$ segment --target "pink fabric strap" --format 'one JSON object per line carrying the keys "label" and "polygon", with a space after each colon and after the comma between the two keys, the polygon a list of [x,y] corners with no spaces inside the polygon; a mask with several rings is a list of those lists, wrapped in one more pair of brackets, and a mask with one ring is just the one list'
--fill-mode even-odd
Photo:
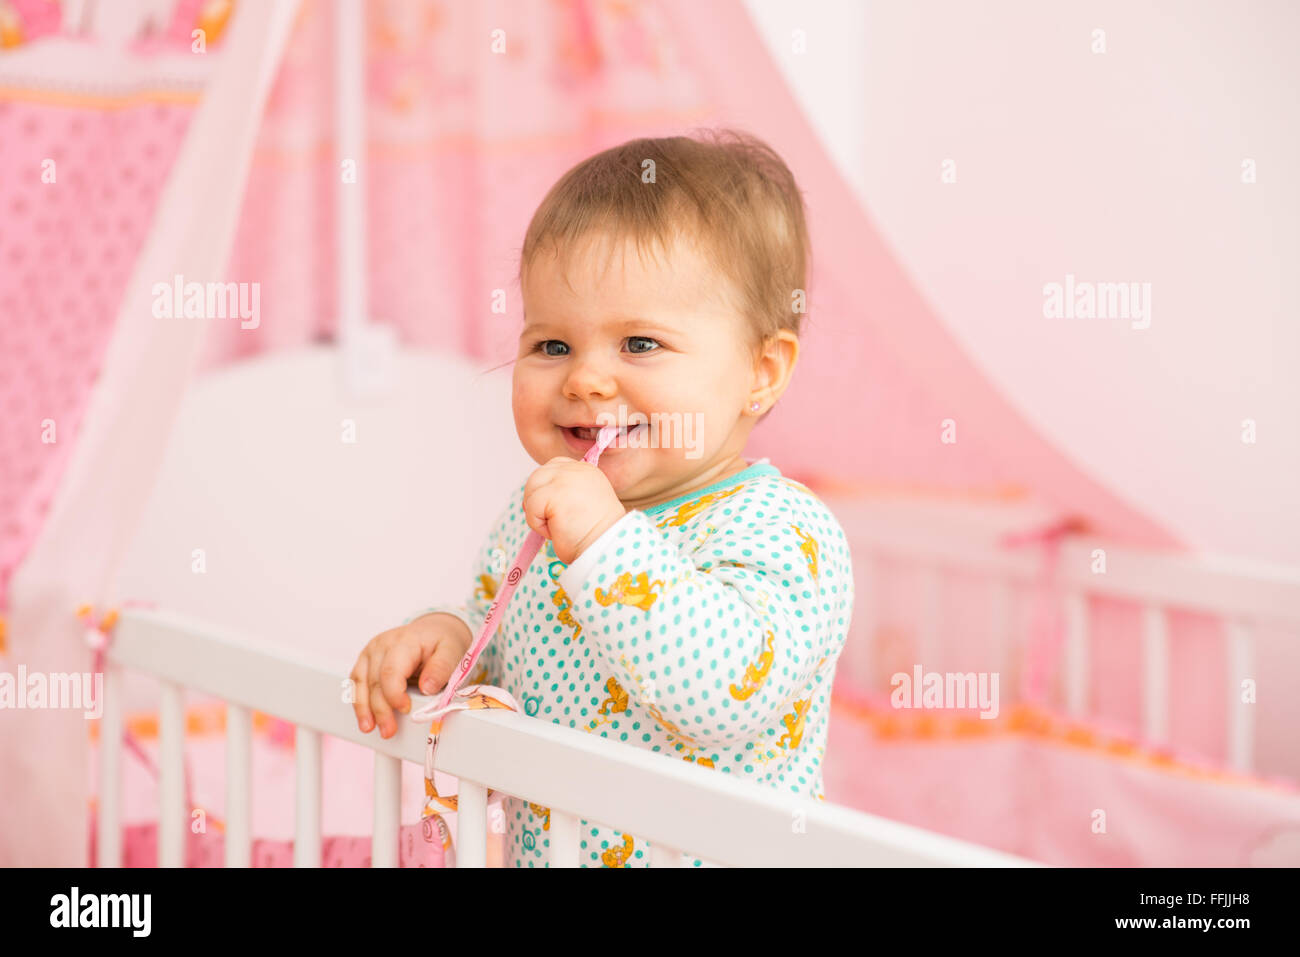
{"label": "pink fabric strap", "polygon": [[1021,697],[1028,702],[1042,707],[1046,704],[1050,681],[1057,669],[1063,638],[1063,628],[1058,603],[1055,599],[1061,544],[1068,535],[1088,530],[1081,519],[1074,516],[1065,516],[1044,526],[1003,536],[999,543],[1005,547],[1041,545],[1044,555],[1042,569],[1035,591],[1035,605],[1025,654],[1026,660],[1021,679]]}
{"label": "pink fabric strap", "polygon": [[[432,720],[426,744],[425,777],[425,805],[421,815],[426,841],[432,841],[435,827],[443,849],[444,866],[455,867],[455,854],[448,826],[443,817],[443,812],[458,810],[458,796],[444,797],[438,794],[434,777],[436,750],[444,718],[453,711],[503,707],[519,713],[519,703],[504,689],[480,684],[458,687],[471,670],[487,644],[518,583],[545,541],[539,533],[532,531],[527,537],[514,563],[504,577],[478,636],[449,680],[440,698],[412,712],[411,720]],[[619,432],[618,426],[602,427],[594,444],[582,458],[588,464],[597,465],[601,454]],[[496,792],[489,791],[489,801]]]}
{"label": "pink fabric strap", "polygon": [[[490,639],[501,614],[504,610],[518,583],[545,541],[537,531],[530,531],[514,563],[508,571],[486,616],[478,637],[462,659],[458,669],[448,681],[444,691],[435,708],[424,708],[412,714],[412,718],[426,719],[444,711],[450,703],[456,688],[468,674]],[[583,457],[583,461],[593,465],[597,464],[600,456],[618,432],[618,426],[610,425],[601,429],[594,444]]]}

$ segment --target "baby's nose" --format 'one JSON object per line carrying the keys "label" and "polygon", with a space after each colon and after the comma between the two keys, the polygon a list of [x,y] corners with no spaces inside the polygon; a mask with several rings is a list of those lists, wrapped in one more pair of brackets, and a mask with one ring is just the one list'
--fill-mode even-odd
{"label": "baby's nose", "polygon": [[565,383],[565,394],[575,398],[599,397],[607,398],[617,393],[617,379],[597,360],[578,361],[570,371]]}

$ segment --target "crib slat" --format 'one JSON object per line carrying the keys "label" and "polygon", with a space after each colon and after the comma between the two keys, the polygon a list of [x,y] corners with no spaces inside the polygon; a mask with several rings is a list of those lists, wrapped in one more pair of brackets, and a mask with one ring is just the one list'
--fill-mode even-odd
{"label": "crib slat", "polygon": [[580,866],[580,821],[578,817],[552,808],[550,813],[548,838],[549,844],[549,854],[548,863],[549,867],[576,868]]}
{"label": "crib slat", "polygon": [[552,808],[549,819],[550,825],[548,834],[549,846],[548,866],[552,868],[576,868],[580,866],[579,817]]}
{"label": "crib slat", "polygon": [[121,770],[123,731],[122,687],[122,669],[106,661],[104,668],[103,705],[99,728],[99,788],[97,814],[97,866],[101,868],[117,868],[122,866],[121,801],[122,787]]}
{"label": "crib slat", "polygon": [[850,665],[858,688],[865,689],[873,687],[876,632],[878,625],[876,590],[876,577],[878,566],[874,553],[857,546],[854,551],[852,564],[854,573],[854,606],[851,627],[857,636],[850,650]]}
{"label": "crib slat", "polygon": [[1253,749],[1255,737],[1255,704],[1242,701],[1241,680],[1254,677],[1255,666],[1254,653],[1255,647],[1252,629],[1239,620],[1230,620],[1226,623],[1227,639],[1227,650],[1228,761],[1232,768],[1243,773],[1253,770]]}
{"label": "crib slat", "polygon": [[402,759],[376,752],[374,766],[374,806],[373,810],[372,867],[398,867],[399,861]]}
{"label": "crib slat", "polygon": [[487,790],[485,786],[461,778],[459,782],[457,809],[458,819],[457,867],[486,867],[486,810]]}
{"label": "crib slat", "polygon": [[1169,654],[1167,618],[1163,607],[1153,604],[1145,604],[1143,618],[1143,732],[1146,739],[1153,743],[1165,743],[1167,739]]}
{"label": "crib slat", "polygon": [[296,756],[296,812],[294,854],[294,867],[321,867],[321,733],[308,728],[297,726],[295,746]]}
{"label": "crib slat", "polygon": [[945,667],[945,662],[936,660],[940,647],[939,623],[943,597],[942,568],[933,564],[927,564],[921,568],[921,596],[922,608],[917,650],[917,661],[925,671],[936,671]]}
{"label": "crib slat", "polygon": [[228,702],[226,706],[226,805],[224,838],[225,852],[225,866],[229,868],[249,867],[251,860],[250,804],[251,728],[251,715],[248,708]]}
{"label": "crib slat", "polygon": [[666,867],[673,868],[679,868],[683,866],[683,857],[682,852],[661,842],[652,842],[650,852],[651,868],[658,868]]}
{"label": "crib slat", "polygon": [[1087,600],[1085,593],[1077,590],[1070,590],[1065,594],[1064,605],[1065,623],[1064,674],[1067,713],[1080,718],[1086,714],[1089,682],[1088,627]]}
{"label": "crib slat", "polygon": [[185,836],[190,822],[189,810],[185,805],[184,758],[184,707],[183,688],[171,682],[162,681],[159,720],[159,776],[158,867],[184,867]]}
{"label": "crib slat", "polygon": [[[992,662],[998,673],[1003,676],[1007,675],[1010,665],[1011,634],[1010,630],[1011,583],[1009,579],[1000,576],[992,578],[990,585],[990,617]],[[1002,679],[1001,684],[1009,687],[1006,681]]]}

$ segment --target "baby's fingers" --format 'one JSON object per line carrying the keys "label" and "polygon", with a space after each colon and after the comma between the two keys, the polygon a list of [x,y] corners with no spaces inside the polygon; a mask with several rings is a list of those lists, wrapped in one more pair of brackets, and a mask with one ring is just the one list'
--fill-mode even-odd
{"label": "baby's fingers", "polygon": [[367,691],[376,726],[382,738],[390,737],[396,730],[396,724],[390,704],[385,698],[382,690],[378,682],[374,682],[369,687]]}
{"label": "baby's fingers", "polygon": [[412,642],[402,642],[389,648],[380,667],[378,676],[379,687],[386,702],[395,709],[404,713],[409,712],[411,702],[406,690],[409,678],[416,672],[419,667],[422,655],[419,645]]}
{"label": "baby's fingers", "polygon": [[369,732],[374,726],[369,704],[370,691],[367,678],[368,672],[368,658],[363,654],[358,660],[352,672],[349,676],[353,683],[353,706],[359,729],[363,732]]}
{"label": "baby's fingers", "polygon": [[444,640],[439,642],[425,664],[420,676],[419,687],[422,693],[431,694],[444,689],[448,681],[464,656],[465,651],[455,640]]}

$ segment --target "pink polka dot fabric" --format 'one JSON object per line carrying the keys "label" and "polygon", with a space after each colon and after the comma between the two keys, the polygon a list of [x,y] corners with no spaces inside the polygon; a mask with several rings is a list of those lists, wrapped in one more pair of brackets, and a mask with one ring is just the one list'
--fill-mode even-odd
{"label": "pink polka dot fabric", "polygon": [[0,257],[0,507],[0,608],[5,607],[10,577],[39,530],[71,452],[112,331],[112,324],[131,270],[152,219],[154,207],[193,110],[187,105],[148,103],[116,109],[46,105],[21,98],[21,92],[0,88]]}

